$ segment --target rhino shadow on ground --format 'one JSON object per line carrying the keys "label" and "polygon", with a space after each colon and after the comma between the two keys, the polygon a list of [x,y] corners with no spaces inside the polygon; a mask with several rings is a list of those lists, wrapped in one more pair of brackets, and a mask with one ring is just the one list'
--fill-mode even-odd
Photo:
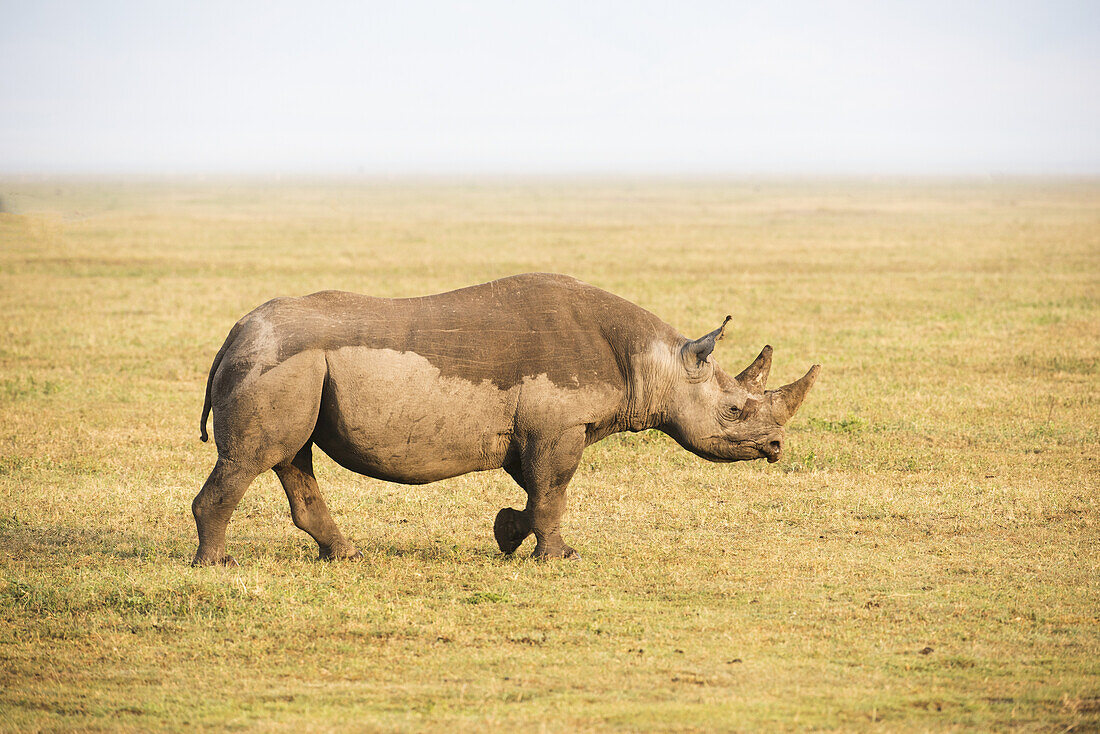
{"label": "rhino shadow on ground", "polygon": [[[78,563],[83,559],[97,563],[139,560],[173,563],[190,554],[189,541],[185,535],[154,538],[154,532],[144,533],[101,527],[85,527],[65,525],[38,526],[9,524],[0,527],[0,542],[13,557],[32,558],[50,557],[68,564]],[[490,546],[460,545],[444,540],[401,544],[381,539],[363,538],[362,547],[367,556],[406,557],[429,562],[451,561],[460,562],[518,561],[517,557],[504,555]],[[267,556],[280,561],[318,562],[316,550],[307,543],[282,539],[273,543],[270,537],[246,534],[239,537],[241,545],[257,558]]]}
{"label": "rhino shadow on ground", "polygon": [[397,558],[412,558],[428,562],[453,561],[462,563],[513,560],[515,556],[506,556],[496,549],[486,546],[482,547],[457,545],[448,541],[440,541],[433,543],[402,544],[380,540],[362,540],[360,546],[365,556],[379,555]]}
{"label": "rhino shadow on ground", "polygon": [[101,527],[84,527],[64,525],[37,526],[25,525],[8,525],[0,528],[0,541],[13,557],[48,557],[68,559],[94,558],[119,560],[136,559],[166,559],[188,553],[188,544],[184,536],[166,538],[154,542],[153,533],[141,533]]}

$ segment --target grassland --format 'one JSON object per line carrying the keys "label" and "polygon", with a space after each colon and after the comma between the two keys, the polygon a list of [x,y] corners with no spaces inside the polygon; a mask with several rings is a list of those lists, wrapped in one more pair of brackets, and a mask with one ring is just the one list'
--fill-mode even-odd
{"label": "grassland", "polygon": [[[1038,731],[1096,730],[1100,718],[1100,183],[1076,181],[972,182],[178,182],[0,181],[0,649],[0,725],[5,729],[507,730],[1014,729]],[[585,557],[581,563],[537,563],[496,553],[490,527],[497,508],[521,505],[521,493],[501,471],[409,488],[358,478],[318,455],[319,482],[338,523],[366,556],[362,564],[320,564],[313,541],[295,529],[274,476],[258,479],[231,521],[229,543],[241,569],[189,569],[196,539],[189,504],[213,462],[214,448],[197,440],[206,369],[232,322],[268,297],[335,288],[392,296],[436,292],[517,272],[564,271],[629,298],[697,337],[734,312],[743,326],[719,345],[718,361],[736,371],[767,342],[776,347],[773,383],[791,381],[816,361],[825,371],[790,429],[786,457],[778,464],[708,465],[657,433],[613,437],[589,449],[572,484],[565,536]]]}

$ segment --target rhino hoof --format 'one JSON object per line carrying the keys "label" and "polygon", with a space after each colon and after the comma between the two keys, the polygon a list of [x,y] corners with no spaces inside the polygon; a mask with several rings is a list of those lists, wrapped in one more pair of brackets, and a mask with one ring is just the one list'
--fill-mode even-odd
{"label": "rhino hoof", "polygon": [[199,567],[220,566],[230,568],[239,567],[239,563],[232,556],[226,555],[219,559],[205,559],[197,556],[191,563],[192,567]]}
{"label": "rhino hoof", "polygon": [[576,550],[569,546],[564,545],[556,552],[547,551],[538,547],[534,551],[531,557],[536,560],[542,560],[559,559],[577,561],[581,560],[581,556]]}
{"label": "rhino hoof", "polygon": [[495,539],[501,551],[506,555],[511,555],[516,551],[530,533],[524,513],[513,508],[503,508],[497,514],[493,527]]}
{"label": "rhino hoof", "polygon": [[342,551],[321,551],[319,555],[319,560],[328,561],[361,561],[364,555],[359,551],[353,548],[349,548]]}

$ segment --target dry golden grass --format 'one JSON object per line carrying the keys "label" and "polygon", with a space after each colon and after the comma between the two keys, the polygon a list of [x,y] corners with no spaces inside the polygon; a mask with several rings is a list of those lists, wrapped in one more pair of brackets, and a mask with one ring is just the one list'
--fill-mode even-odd
{"label": "dry golden grass", "polygon": [[[404,182],[8,182],[0,189],[0,442],[0,725],[7,729],[427,729],[666,730],[1018,728],[1057,732],[1100,726],[1100,186],[1093,182]],[[565,536],[586,558],[578,564],[505,559],[495,551],[490,525],[497,508],[521,504],[522,494],[501,471],[412,488],[366,480],[318,458],[319,481],[340,526],[367,556],[362,564],[319,564],[312,541],[294,528],[274,476],[258,479],[230,523],[230,547],[242,569],[190,569],[196,539],[189,504],[213,462],[213,447],[199,443],[197,425],[209,363],[234,319],[270,297],[337,288],[381,295],[419,295],[538,269],[565,272],[629,298],[693,336],[714,329],[727,312],[750,325],[719,344],[718,360],[736,371],[767,342],[776,346],[774,383],[795,379],[814,361],[825,365],[817,386],[790,428],[787,456],[777,465],[710,465],[656,433],[613,437],[589,449],[571,489]]]}

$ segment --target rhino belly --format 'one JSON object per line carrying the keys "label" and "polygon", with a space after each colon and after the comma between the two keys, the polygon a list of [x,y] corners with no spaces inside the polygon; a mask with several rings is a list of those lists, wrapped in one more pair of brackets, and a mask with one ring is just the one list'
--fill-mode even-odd
{"label": "rhino belly", "polygon": [[442,374],[425,358],[415,353],[364,347],[344,347],[327,352],[328,370],[314,442],[343,467],[368,476],[399,483],[418,484],[502,466],[511,442],[517,391],[500,389],[488,381],[475,382]]}

